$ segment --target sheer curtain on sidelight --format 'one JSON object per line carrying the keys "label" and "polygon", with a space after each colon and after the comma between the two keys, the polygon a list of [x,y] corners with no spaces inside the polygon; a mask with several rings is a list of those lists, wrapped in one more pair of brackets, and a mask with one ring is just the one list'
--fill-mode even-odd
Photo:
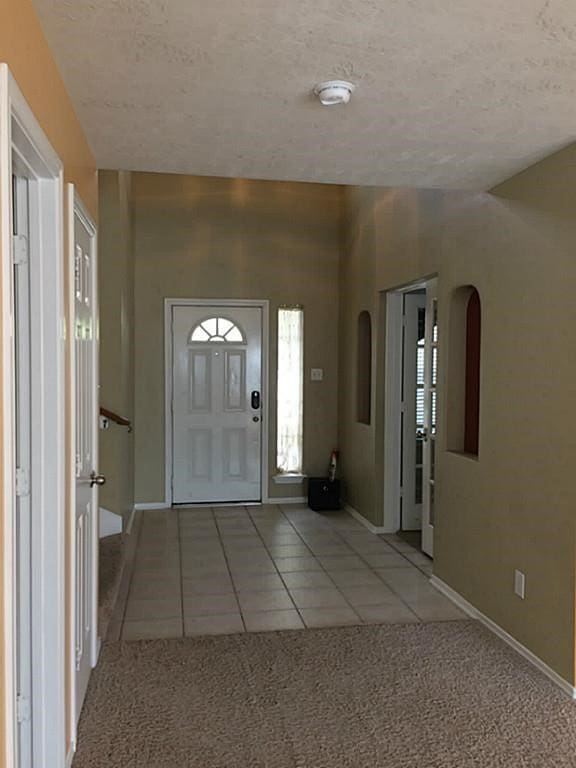
{"label": "sheer curtain on sidelight", "polygon": [[302,473],[303,455],[302,447],[303,441],[303,312],[301,307],[278,309],[278,370],[277,393],[277,469],[279,473]]}

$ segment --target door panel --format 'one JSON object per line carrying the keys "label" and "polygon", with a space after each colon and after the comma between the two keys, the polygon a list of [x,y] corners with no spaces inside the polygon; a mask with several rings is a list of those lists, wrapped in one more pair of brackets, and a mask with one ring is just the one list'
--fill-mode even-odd
{"label": "door panel", "polygon": [[245,412],[246,408],[246,381],[245,350],[233,351],[225,350],[225,397],[224,410],[229,412],[232,411],[238,411]]}
{"label": "door panel", "polygon": [[172,485],[174,503],[257,501],[261,499],[261,407],[250,395],[262,391],[262,311],[260,307],[202,306],[182,306],[172,307],[172,424],[173,446]]}
{"label": "door panel", "polygon": [[74,215],[74,346],[75,368],[75,445],[76,479],[74,532],[75,594],[75,624],[74,637],[76,721],[80,714],[95,656],[97,641],[97,620],[98,486],[91,481],[96,472],[97,462],[97,311],[94,234],[76,209]]}
{"label": "door panel", "polygon": [[212,361],[211,354],[205,350],[189,350],[189,375],[188,379],[189,385],[189,413],[209,413],[211,410],[211,375]]}

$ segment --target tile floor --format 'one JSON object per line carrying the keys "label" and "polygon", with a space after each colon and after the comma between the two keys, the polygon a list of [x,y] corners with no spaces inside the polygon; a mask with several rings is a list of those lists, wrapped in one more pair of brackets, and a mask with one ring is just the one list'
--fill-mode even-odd
{"label": "tile floor", "polygon": [[427,582],[433,561],[396,536],[375,536],[345,512],[319,514],[302,505],[263,505],[145,511],[143,517],[124,610],[109,629],[108,638],[128,640],[344,625],[349,624],[451,620],[465,616]]}

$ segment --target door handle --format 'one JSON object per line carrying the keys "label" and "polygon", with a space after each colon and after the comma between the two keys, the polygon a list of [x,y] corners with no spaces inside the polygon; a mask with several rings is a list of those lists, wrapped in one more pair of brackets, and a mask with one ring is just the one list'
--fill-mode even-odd
{"label": "door handle", "polygon": [[106,483],[106,479],[104,475],[98,474],[93,470],[90,475],[90,487],[93,487],[95,485],[101,486]]}
{"label": "door handle", "polygon": [[252,409],[256,410],[260,408],[260,392],[255,390],[251,392],[251,405]]}

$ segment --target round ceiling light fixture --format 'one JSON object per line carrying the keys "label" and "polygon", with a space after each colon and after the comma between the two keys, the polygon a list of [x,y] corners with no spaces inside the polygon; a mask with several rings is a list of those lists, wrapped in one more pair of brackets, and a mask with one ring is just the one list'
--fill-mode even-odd
{"label": "round ceiling light fixture", "polygon": [[314,89],[314,93],[319,99],[323,106],[330,106],[340,104],[347,104],[350,100],[352,94],[356,86],[350,82],[339,80],[332,80],[320,83]]}

